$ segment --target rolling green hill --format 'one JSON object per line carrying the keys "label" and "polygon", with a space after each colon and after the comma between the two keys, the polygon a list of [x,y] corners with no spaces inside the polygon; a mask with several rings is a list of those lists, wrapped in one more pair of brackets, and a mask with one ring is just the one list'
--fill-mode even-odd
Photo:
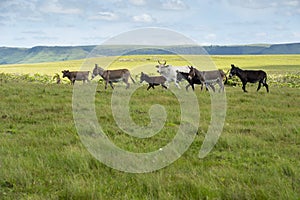
{"label": "rolling green hill", "polygon": [[[290,44],[285,44],[263,45],[258,44],[256,45],[221,46],[206,46],[202,48],[197,46],[177,46],[161,47],[129,46],[120,46],[116,45],[112,46],[101,46],[97,48],[97,52],[94,51],[94,55],[110,56],[123,55],[150,55],[179,54],[192,55],[203,54],[203,48],[206,50],[208,54],[213,55],[252,55],[275,54],[300,54],[300,43],[294,43]],[[32,63],[49,62],[57,61],[74,60],[86,58],[89,54],[96,46],[90,45],[92,46],[55,46],[51,47],[47,46],[38,46],[30,48],[20,48],[0,47],[0,64]]]}
{"label": "rolling green hill", "polygon": [[50,62],[56,61],[73,60],[85,58],[88,54],[94,47],[95,46],[87,46],[65,47],[57,47],[35,46],[37,47],[29,48],[12,48],[4,47],[0,48],[0,64],[6,64],[25,63],[29,63]]}

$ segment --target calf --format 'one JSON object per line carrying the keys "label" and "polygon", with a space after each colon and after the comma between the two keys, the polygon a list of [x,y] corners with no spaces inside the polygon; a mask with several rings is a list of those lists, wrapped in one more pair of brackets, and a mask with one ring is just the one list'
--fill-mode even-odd
{"label": "calf", "polygon": [[162,76],[149,76],[146,74],[142,72],[141,71],[140,83],[142,83],[144,81],[148,83],[149,85],[147,89],[148,91],[152,86],[153,90],[155,85],[156,86],[160,85],[164,88],[167,89],[166,85],[165,87],[166,78]]}
{"label": "calf", "polygon": [[89,77],[89,71],[73,71],[66,70],[62,71],[63,74],[63,78],[66,77],[70,80],[71,84],[74,85],[76,79],[77,80],[82,80],[84,84],[86,81],[89,82],[88,75]]}
{"label": "calf", "polygon": [[107,84],[109,83],[112,88],[113,89],[114,89],[113,82],[118,82],[122,81],[126,83],[126,89],[130,87],[128,80],[130,77],[133,83],[135,83],[135,82],[131,76],[131,75],[128,69],[107,70],[105,70],[97,65],[98,64],[95,64],[95,68],[93,70],[92,79],[98,75],[100,75],[105,81],[105,89],[107,89]]}

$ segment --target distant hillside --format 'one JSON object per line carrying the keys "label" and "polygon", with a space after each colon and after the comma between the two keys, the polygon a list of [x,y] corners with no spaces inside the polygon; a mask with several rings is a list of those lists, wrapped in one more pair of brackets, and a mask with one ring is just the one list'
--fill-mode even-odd
{"label": "distant hillside", "polygon": [[[82,59],[86,57],[96,46],[66,46],[62,47],[58,46],[49,47],[45,46],[39,46],[31,48],[18,48],[0,47],[0,64],[29,63],[47,62]],[[300,54],[300,43],[294,43],[290,44],[259,45],[220,46],[204,46],[203,48],[211,55],[248,55],[275,54]],[[123,55],[125,51],[125,55],[162,54],[174,54],[174,52],[181,54],[203,54],[203,49],[197,46],[173,46],[161,48],[157,47],[129,46],[102,46],[98,47],[96,51],[93,52],[94,55],[108,56]]]}
{"label": "distant hillside", "polygon": [[38,47],[28,48],[16,48],[0,47],[0,64],[4,64],[25,63],[29,63],[48,62],[57,61],[72,60],[85,58],[88,54],[94,47],[95,46],[89,46],[67,47],[56,47],[36,46]]}

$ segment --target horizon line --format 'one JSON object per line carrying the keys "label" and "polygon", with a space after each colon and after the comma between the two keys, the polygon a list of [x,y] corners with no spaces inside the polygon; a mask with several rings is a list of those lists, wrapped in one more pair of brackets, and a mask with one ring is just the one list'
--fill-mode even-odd
{"label": "horizon line", "polygon": [[[190,44],[170,45],[160,45],[163,46],[198,46],[202,47],[217,46],[229,46],[227,47],[234,46],[264,46],[279,45],[298,44],[300,43],[300,42],[286,42],[281,43],[261,43],[235,44],[198,44],[194,45]],[[81,47],[88,46],[86,47],[99,46],[147,46],[151,47],[152,45],[147,45],[129,44],[114,44],[108,45],[84,44],[79,44],[77,45],[37,45],[29,47],[23,46],[0,46],[0,48],[20,48],[29,49],[39,47]],[[159,47],[159,45],[153,45],[154,48],[155,47]]]}

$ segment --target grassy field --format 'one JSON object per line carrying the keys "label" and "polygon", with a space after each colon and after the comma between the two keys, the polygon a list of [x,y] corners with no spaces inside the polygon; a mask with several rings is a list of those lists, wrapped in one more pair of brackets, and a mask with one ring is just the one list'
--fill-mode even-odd
{"label": "grassy field", "polygon": [[[66,69],[69,70],[87,70],[92,71],[96,62],[100,66],[112,69],[119,68],[127,68],[133,70],[132,74],[137,76],[141,73],[139,70],[134,71],[134,69],[139,68],[150,74],[157,74],[155,66],[156,66],[158,60],[166,60],[168,64],[175,65],[192,65],[202,70],[209,70],[217,68],[222,69],[226,72],[230,69],[230,65],[234,64],[243,69],[264,69],[268,74],[269,83],[270,82],[275,85],[296,86],[300,85],[300,55],[259,55],[225,56],[217,56],[203,57],[195,55],[186,55],[182,56],[178,55],[136,55],[134,56],[106,57],[83,59],[85,60],[78,60],[46,63],[26,64],[0,65],[0,73],[6,73],[18,75],[36,76],[48,76],[47,80],[50,79],[57,74],[62,75],[61,71]],[[64,84],[65,83],[69,82],[67,78],[63,79]],[[52,82],[56,82],[53,79]]]}
{"label": "grassy field", "polygon": [[[76,131],[72,114],[72,99],[73,87],[68,84],[52,84],[51,76],[65,68],[77,69],[84,61],[24,65],[0,66],[0,72],[26,74],[33,74],[37,72],[50,76],[49,80],[42,81],[38,78],[5,74],[0,74],[0,120],[0,199],[300,199],[300,100],[299,81],[300,55],[279,56],[217,56],[211,57],[218,67],[228,71],[231,63],[247,68],[265,69],[270,77],[270,93],[266,93],[265,88],[256,93],[256,85],[251,84],[247,85],[248,93],[243,93],[241,87],[226,86],[227,106],[227,114],[223,132],[212,152],[202,160],[197,157],[210,121],[210,95],[196,87],[196,93],[199,103],[201,120],[195,140],[187,151],[179,159],[169,166],[158,171],[144,174],[131,174],[112,169],[101,163],[90,154],[82,143]],[[104,85],[100,83],[95,96],[96,114],[105,132],[112,141],[122,148],[138,152],[152,151],[166,144],[175,134],[180,122],[180,117],[178,101],[171,92],[158,87],[154,90],[146,91],[146,85],[136,90],[131,100],[130,114],[137,124],[144,125],[149,122],[148,109],[154,104],[164,105],[168,114],[167,122],[162,132],[149,139],[140,139],[126,136],[115,123],[109,106],[111,101],[112,89],[104,90]],[[159,56],[150,57],[137,56],[133,57],[121,57],[113,66],[135,66],[145,62],[155,66],[157,58],[163,59],[167,57]],[[166,59],[171,64],[185,64],[182,60],[171,56]],[[121,84],[116,87],[125,87]]]}
{"label": "grassy field", "polygon": [[[74,70],[78,70],[86,61],[86,63],[90,62],[90,72],[94,68],[94,64],[97,63],[101,66],[111,63],[110,68],[117,68],[124,67],[131,69],[141,65],[149,65],[153,67],[157,64],[157,60],[166,60],[168,64],[175,65],[181,65],[194,64],[198,69],[202,69],[206,66],[201,65],[201,57],[194,55],[177,56],[171,55],[172,56],[164,55],[142,55],[138,56],[132,56],[110,57],[103,57],[96,59],[80,60],[57,62],[47,63],[25,64],[0,65],[0,73],[32,74],[31,75],[38,73],[42,75],[47,75],[52,76],[56,73],[61,73],[61,71],[65,69]],[[234,64],[242,68],[264,68],[267,72],[282,71],[299,71],[300,55],[250,55],[244,56],[211,56],[210,58],[215,64],[217,68],[227,70],[229,69],[231,64]]]}

